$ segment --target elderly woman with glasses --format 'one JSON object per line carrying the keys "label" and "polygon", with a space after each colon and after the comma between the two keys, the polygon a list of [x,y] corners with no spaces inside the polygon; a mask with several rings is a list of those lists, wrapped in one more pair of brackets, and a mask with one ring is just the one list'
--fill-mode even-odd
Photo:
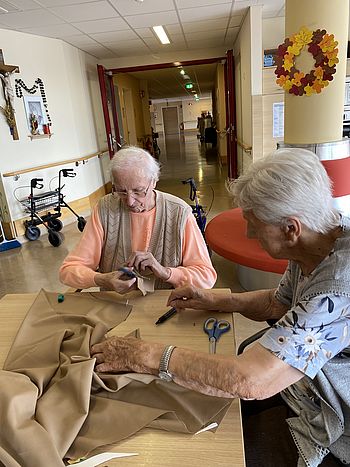
{"label": "elderly woman with glasses", "polygon": [[158,162],[148,153],[141,148],[130,147],[121,150],[115,155],[111,162],[112,193],[102,198],[93,211],[91,217],[84,230],[81,240],[73,251],[68,255],[60,269],[60,278],[63,283],[78,288],[86,288],[98,286],[105,290],[113,290],[123,294],[135,287],[136,278],[125,275],[125,267],[150,279],[154,288],[170,288],[188,284],[204,288],[211,288],[216,280],[216,273],[211,263],[205,243],[189,205],[178,197],[155,190],[156,184],[159,178],[160,168]]}

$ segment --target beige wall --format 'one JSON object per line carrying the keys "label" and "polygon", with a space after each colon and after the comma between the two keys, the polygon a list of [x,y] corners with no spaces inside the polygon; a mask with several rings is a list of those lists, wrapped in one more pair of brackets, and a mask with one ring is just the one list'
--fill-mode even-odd
{"label": "beige wall", "polygon": [[218,136],[218,141],[217,146],[220,159],[222,163],[227,163],[227,139],[225,135],[226,121],[225,89],[224,72],[224,65],[218,63],[217,67],[215,81],[215,92],[216,110],[215,121],[217,126]]}
{"label": "beige wall", "polygon": [[[148,99],[146,99],[146,92],[139,80],[126,73],[114,75],[114,80],[118,87],[119,97],[123,122],[124,131],[126,131],[127,126],[126,119],[126,105],[124,98],[123,89],[130,90],[132,95],[133,111],[137,142],[138,146],[142,147],[145,135],[150,133],[150,131],[145,132],[144,108],[147,103],[148,107]],[[150,119],[146,124],[146,129],[150,130]],[[141,98],[140,91],[145,91],[145,97]],[[126,141],[128,141],[126,133],[125,136]],[[148,96],[148,89],[147,94]]]}
{"label": "beige wall", "polygon": [[262,7],[258,5],[250,8],[243,22],[241,29],[234,46],[236,81],[237,123],[237,135],[239,143],[238,148],[238,167],[239,173],[243,173],[253,160],[262,156],[262,145],[263,141],[262,136],[263,131],[262,118],[263,105],[262,100]]}
{"label": "beige wall", "polygon": [[[251,52],[250,29],[250,15],[248,14],[245,18],[240,32],[235,43],[234,50],[235,59],[239,60],[240,65],[239,70],[240,74],[236,78],[236,82],[240,89],[240,109],[237,109],[239,113],[237,121],[237,132],[240,136],[240,142],[247,146],[252,146],[252,115],[251,82],[251,63],[250,56]],[[244,171],[245,159],[248,158],[248,165],[251,161],[249,154],[244,152],[240,149],[242,156],[241,171]]]}
{"label": "beige wall", "polygon": [[143,91],[144,95],[141,99],[142,108],[143,120],[144,131],[144,135],[149,135],[150,137],[152,136],[151,131],[151,123],[150,112],[149,99],[148,84],[147,80],[142,80],[141,79],[140,84],[141,91]]}
{"label": "beige wall", "polygon": [[277,49],[278,45],[284,42],[285,36],[285,17],[276,17],[274,18],[268,18],[263,20],[262,25],[262,32],[263,50],[268,49]]}
{"label": "beige wall", "polygon": [[263,69],[263,111],[262,115],[263,127],[263,156],[267,155],[277,148],[277,144],[279,141],[283,141],[283,138],[273,138],[273,103],[284,102],[284,92],[276,83],[276,77],[274,73],[275,68],[271,67]]}

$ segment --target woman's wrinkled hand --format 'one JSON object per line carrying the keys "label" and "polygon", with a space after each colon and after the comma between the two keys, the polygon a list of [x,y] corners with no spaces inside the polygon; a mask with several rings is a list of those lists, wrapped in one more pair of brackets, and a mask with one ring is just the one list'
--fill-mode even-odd
{"label": "woman's wrinkled hand", "polygon": [[91,347],[91,357],[96,358],[96,363],[95,370],[98,372],[107,372],[116,373],[125,371],[152,374],[157,374],[160,358],[164,345],[160,344],[146,342],[140,339],[132,337],[119,337],[115,336],[96,344]]}
{"label": "woman's wrinkled hand", "polygon": [[[101,287],[106,290],[112,290],[121,294],[126,293],[136,288],[136,278],[128,278],[123,272],[119,271],[113,271],[109,273],[97,273],[94,278],[94,280],[97,286]],[[127,280],[123,280],[124,277]]]}
{"label": "woman's wrinkled hand", "polygon": [[168,280],[171,274],[170,268],[162,266],[155,258],[152,253],[143,251],[137,251],[133,252],[127,262],[127,267],[133,267],[142,274],[146,271],[147,268],[151,270],[156,277],[164,281]]}
{"label": "woman's wrinkled hand", "polygon": [[178,310],[186,308],[195,309],[215,311],[219,309],[215,302],[215,295],[208,291],[203,289],[199,289],[193,286],[185,286],[183,287],[177,288],[173,291],[171,293],[168,299],[167,305],[175,308]]}

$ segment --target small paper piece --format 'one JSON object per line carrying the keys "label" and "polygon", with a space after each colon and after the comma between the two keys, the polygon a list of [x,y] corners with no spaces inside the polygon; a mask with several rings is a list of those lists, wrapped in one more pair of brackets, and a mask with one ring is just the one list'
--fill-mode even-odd
{"label": "small paper piece", "polygon": [[197,435],[204,432],[218,427],[218,423],[214,422],[205,427],[195,433],[195,435]]}
{"label": "small paper piece", "polygon": [[83,461],[71,464],[71,465],[75,466],[84,467],[94,467],[112,459],[119,458],[134,456],[138,455],[138,453],[117,453],[108,452],[104,453],[101,453]]}
{"label": "small paper piece", "polygon": [[137,277],[137,286],[144,296],[148,293],[153,293],[155,289],[155,278],[154,276],[150,276],[150,280],[142,279],[144,278]]}

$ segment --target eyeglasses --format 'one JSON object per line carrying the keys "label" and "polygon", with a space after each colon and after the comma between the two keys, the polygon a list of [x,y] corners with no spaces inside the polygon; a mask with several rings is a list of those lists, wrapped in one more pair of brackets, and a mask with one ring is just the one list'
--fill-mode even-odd
{"label": "eyeglasses", "polygon": [[149,190],[152,180],[151,180],[146,189],[123,190],[118,190],[113,184],[112,187],[112,195],[115,196],[120,196],[118,197],[124,198],[128,196],[129,195],[135,198],[141,199],[145,198]]}

